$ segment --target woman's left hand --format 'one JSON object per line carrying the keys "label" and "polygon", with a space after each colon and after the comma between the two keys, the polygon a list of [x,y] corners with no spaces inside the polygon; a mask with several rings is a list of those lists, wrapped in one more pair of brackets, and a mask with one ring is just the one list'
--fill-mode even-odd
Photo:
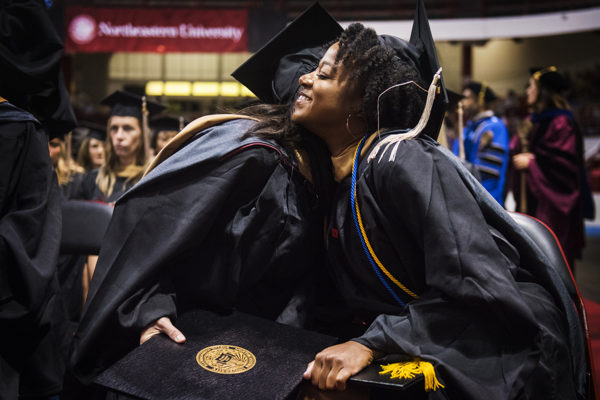
{"label": "woman's left hand", "polygon": [[334,389],[341,390],[345,390],[347,380],[353,375],[359,372],[373,361],[373,351],[367,347],[357,342],[349,341],[341,344],[332,346],[325,349],[316,355],[315,359],[309,364],[307,369],[304,374],[304,379],[310,379],[313,385],[317,386],[322,390],[330,390]]}
{"label": "woman's left hand", "polygon": [[531,152],[527,152],[525,153],[520,153],[513,156],[513,163],[516,170],[524,170],[529,168],[529,165],[532,159],[534,159],[534,154],[530,153]]}

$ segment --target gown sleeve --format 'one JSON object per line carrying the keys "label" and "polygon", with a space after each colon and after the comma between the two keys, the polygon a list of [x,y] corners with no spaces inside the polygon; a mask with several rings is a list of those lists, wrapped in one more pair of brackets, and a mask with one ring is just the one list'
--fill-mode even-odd
{"label": "gown sleeve", "polygon": [[573,124],[567,116],[561,115],[552,120],[543,136],[537,141],[534,152],[535,158],[530,162],[527,176],[529,189],[539,202],[544,204],[540,207],[550,207],[559,210],[561,214],[568,215],[579,202],[579,191],[578,168],[576,156],[576,136]]}
{"label": "gown sleeve", "polygon": [[[175,285],[182,292],[192,293],[199,302],[216,298],[224,304],[232,304],[241,284],[240,271],[214,270],[210,263],[213,252],[219,254],[219,246],[226,236],[243,235],[243,226],[234,224],[232,230],[223,232],[225,225],[233,219],[258,213],[257,207],[277,207],[282,205],[272,204],[253,204],[264,190],[274,169],[279,167],[279,154],[259,146],[239,152],[226,160],[193,166],[147,183],[144,190],[137,190],[133,196],[126,196],[117,202],[91,285],[89,295],[70,355],[72,371],[82,382],[88,382],[97,374],[136,346],[143,327],[162,316],[176,317]],[[265,220],[262,225],[276,229],[271,221]],[[215,290],[211,294],[201,297],[207,290]],[[215,245],[207,250],[206,241]],[[104,349],[101,355],[94,349]],[[199,273],[202,279],[193,279]],[[251,255],[235,254],[240,257]]]}
{"label": "gown sleeve", "polygon": [[0,210],[0,321],[3,338],[0,342],[0,356],[16,367],[21,365],[33,351],[49,327],[51,321],[47,320],[51,302],[57,289],[56,266],[60,242],[61,217],[60,206],[60,194],[55,174],[49,159],[45,134],[31,122],[0,123]]}

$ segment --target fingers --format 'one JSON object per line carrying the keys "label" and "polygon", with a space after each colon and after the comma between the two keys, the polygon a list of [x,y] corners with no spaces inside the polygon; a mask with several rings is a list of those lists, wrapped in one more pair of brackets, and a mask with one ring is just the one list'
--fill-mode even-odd
{"label": "fingers", "polygon": [[334,355],[319,353],[315,359],[311,373],[311,380],[313,385],[317,386],[322,390],[331,390],[336,389],[341,390],[345,390],[346,382],[352,374],[350,370],[344,367],[344,362]]}
{"label": "fingers", "polygon": [[143,331],[140,337],[140,345],[144,343],[152,337],[160,333],[166,334],[169,338],[177,343],[181,343],[185,342],[186,338],[172,323],[168,317],[162,317],[147,328]]}
{"label": "fingers", "polygon": [[145,342],[155,335],[159,333],[158,329],[156,329],[154,325],[144,330],[146,331],[143,331],[140,337],[140,345],[144,344]]}
{"label": "fingers", "polygon": [[184,335],[172,324],[171,320],[167,317],[163,317],[157,320],[156,324],[160,332],[165,334],[172,340],[177,343],[183,343],[186,339]]}
{"label": "fingers", "polygon": [[335,389],[342,391],[346,389],[346,384],[347,380],[355,373],[353,373],[347,369],[341,369],[338,373],[334,381]]}
{"label": "fingers", "polygon": [[308,365],[306,370],[303,375],[303,378],[308,380],[311,379],[311,376],[314,364],[314,360],[308,364]]}
{"label": "fingers", "polygon": [[347,380],[353,375],[361,370],[372,362],[373,358],[373,351],[367,347],[357,342],[349,341],[348,342],[332,346],[325,349],[316,355],[311,367],[310,363],[305,374],[306,378],[311,380],[312,384],[319,387],[322,390],[345,390]]}

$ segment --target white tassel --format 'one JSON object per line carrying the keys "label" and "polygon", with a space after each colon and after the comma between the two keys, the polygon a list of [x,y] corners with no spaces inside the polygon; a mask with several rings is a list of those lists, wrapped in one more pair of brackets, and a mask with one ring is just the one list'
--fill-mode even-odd
{"label": "white tassel", "polygon": [[[384,148],[378,161],[379,163],[390,145],[394,145],[389,158],[390,163],[394,161],[397,151],[400,142],[407,139],[411,139],[419,135],[426,125],[429,119],[432,107],[434,102],[437,89],[437,83],[441,76],[442,67],[440,67],[434,76],[428,90],[428,93],[425,107],[420,119],[416,126],[408,132],[397,134],[387,136],[375,145],[368,158],[368,162],[369,162],[376,157],[382,147]],[[403,85],[402,83],[391,87],[381,93],[378,99],[378,132],[379,130],[379,98],[390,89]]]}

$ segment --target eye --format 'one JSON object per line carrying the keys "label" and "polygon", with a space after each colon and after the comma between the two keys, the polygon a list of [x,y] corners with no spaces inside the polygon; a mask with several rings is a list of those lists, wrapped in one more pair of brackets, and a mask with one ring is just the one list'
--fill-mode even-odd
{"label": "eye", "polygon": [[318,73],[317,76],[317,78],[323,80],[330,79],[330,77],[324,74],[320,73]]}

